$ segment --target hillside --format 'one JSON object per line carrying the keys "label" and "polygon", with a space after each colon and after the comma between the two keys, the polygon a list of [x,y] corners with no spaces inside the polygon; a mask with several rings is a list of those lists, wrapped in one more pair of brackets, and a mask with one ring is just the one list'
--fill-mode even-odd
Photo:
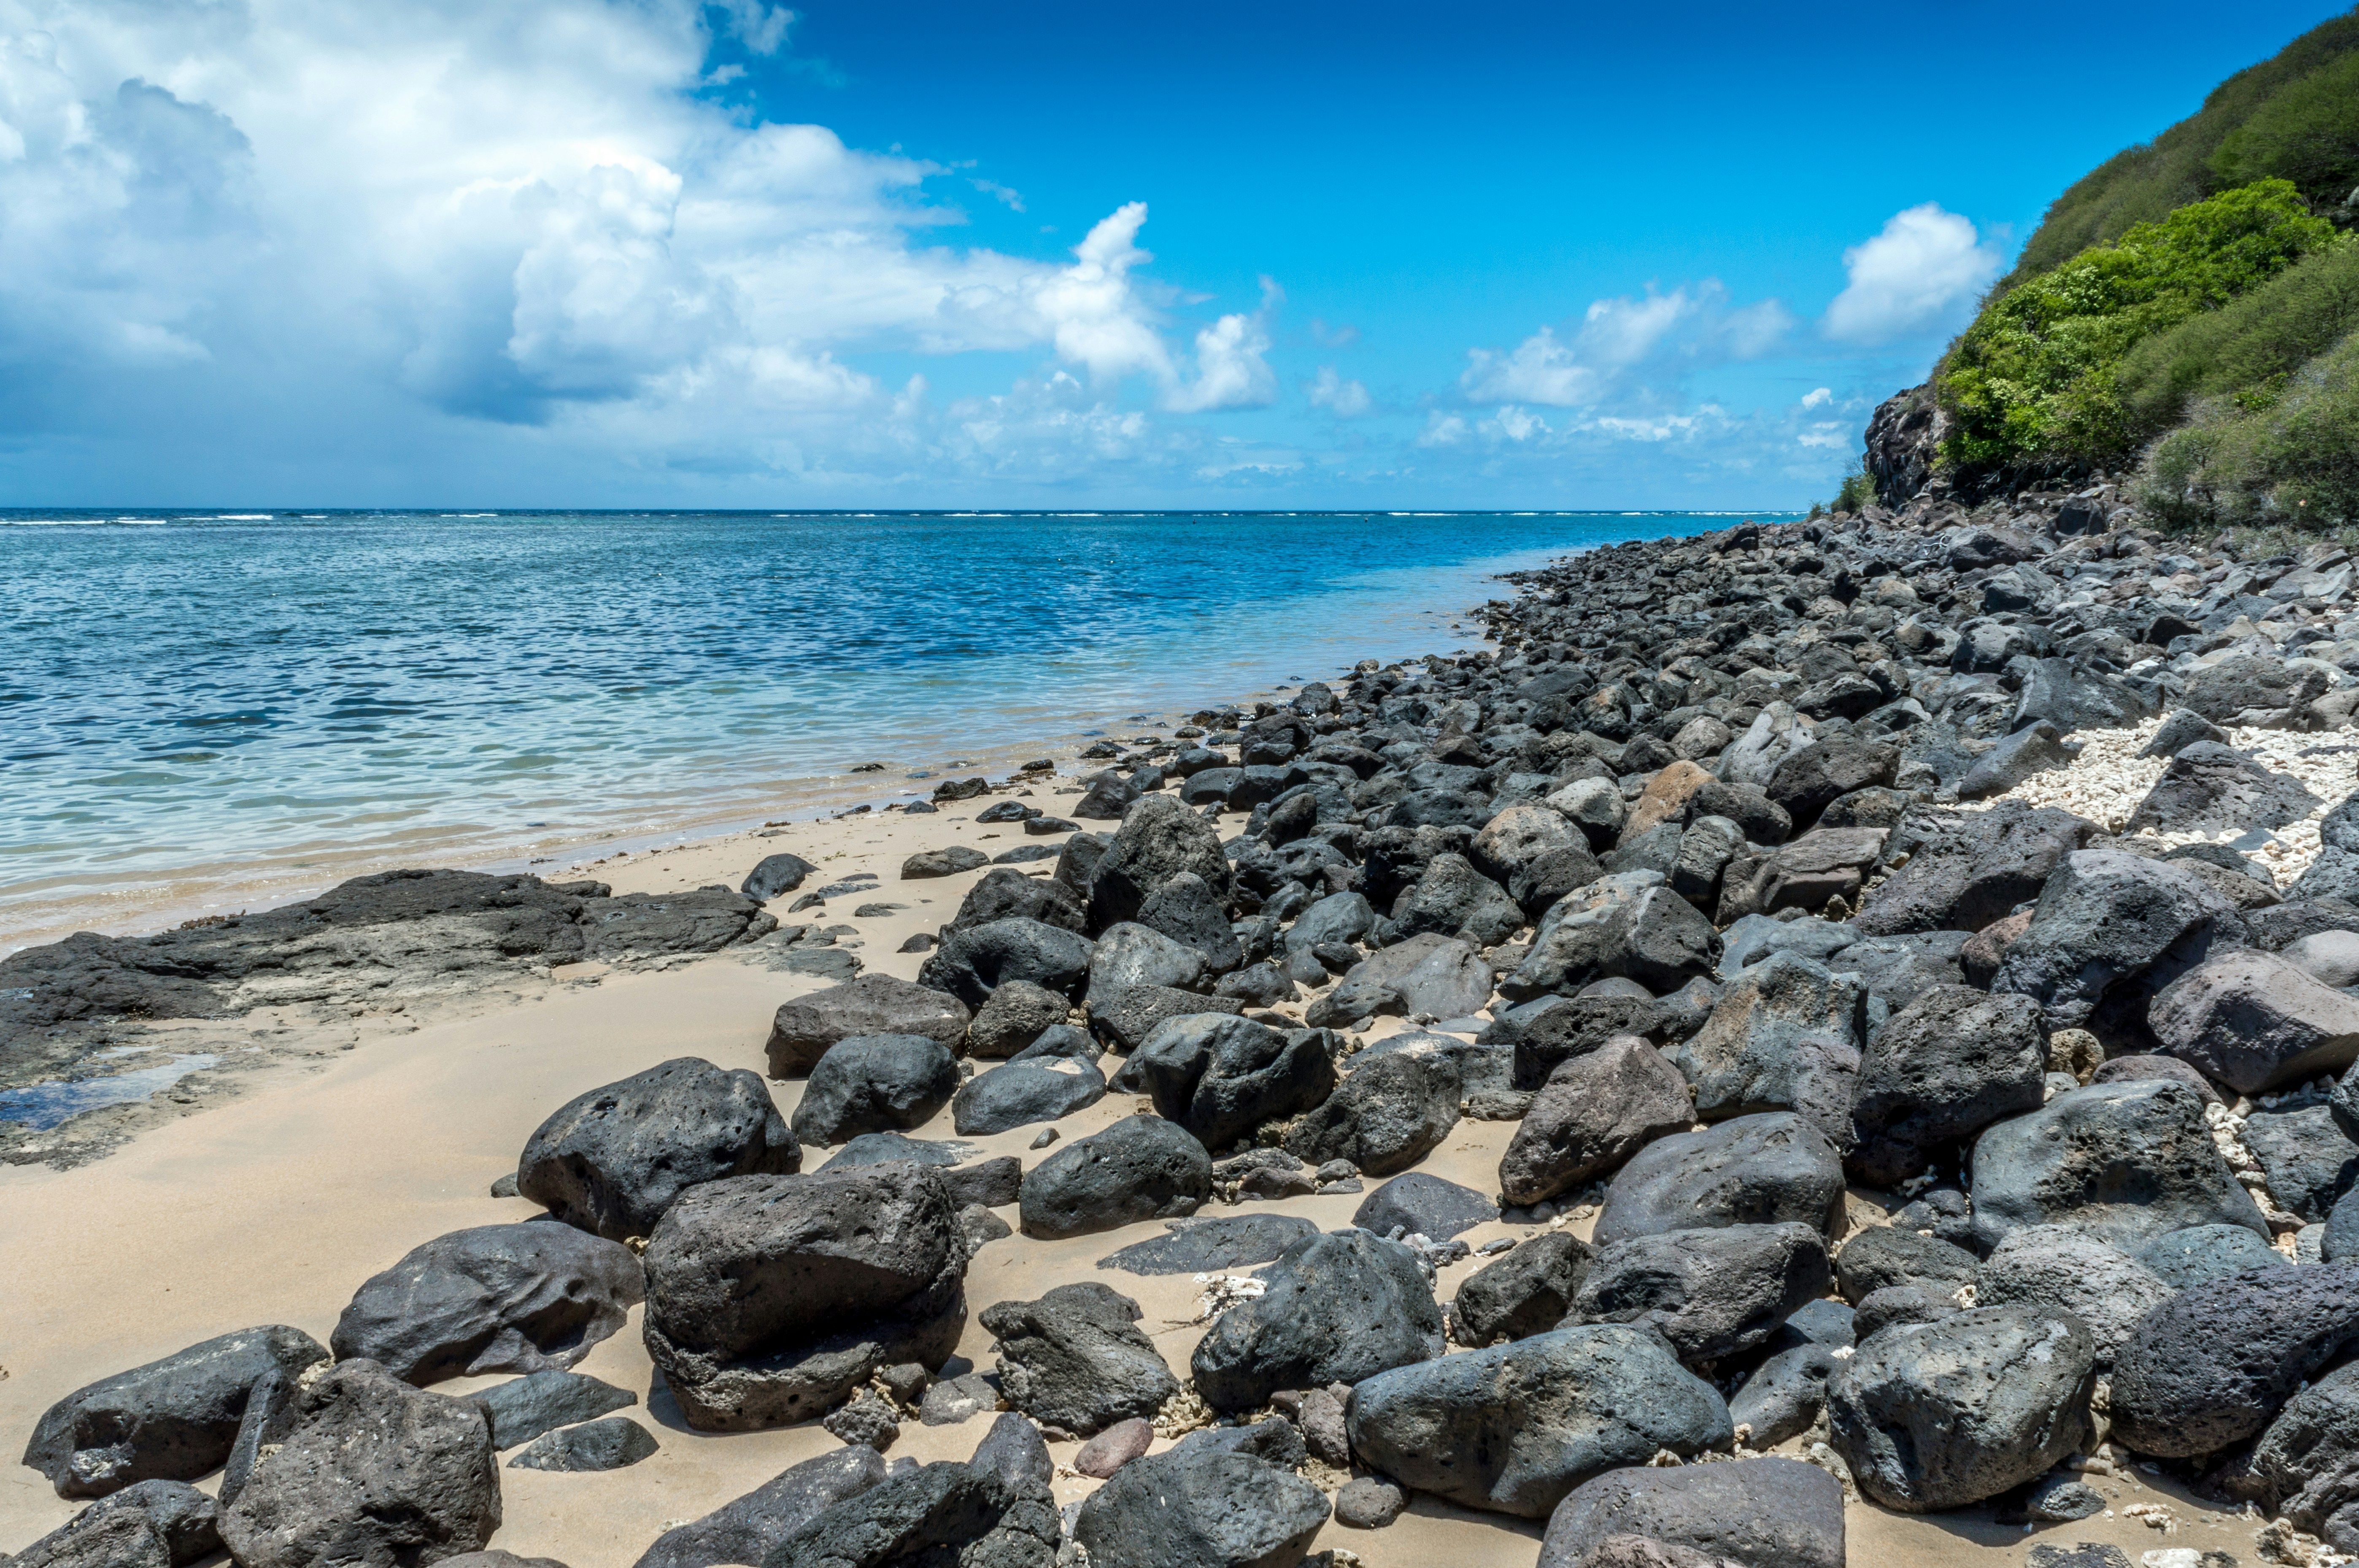
{"label": "hillside", "polygon": [[2156,522],[2175,525],[2242,524],[2349,525],[2359,521],[2359,12],[2332,20],[2216,87],[2198,112],[2146,144],[2117,154],[2066,189],[1927,384],[1889,399],[1870,423],[1864,472],[1886,505],[1922,496],[1967,502],[2111,478]]}

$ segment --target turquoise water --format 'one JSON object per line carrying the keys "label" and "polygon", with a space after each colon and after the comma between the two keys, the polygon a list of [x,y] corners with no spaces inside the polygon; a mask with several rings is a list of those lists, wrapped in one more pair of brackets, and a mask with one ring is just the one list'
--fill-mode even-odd
{"label": "turquoise water", "polygon": [[931,764],[1071,739],[1141,713],[1160,719],[1351,665],[1468,646],[1480,625],[1450,618],[1506,590],[1491,575],[1599,543],[1721,525],[1696,514],[92,514],[0,512],[0,758],[10,809],[0,816],[0,947],[41,934],[270,879],[329,881],[369,864],[475,864],[560,845],[780,814],[849,786],[854,763],[886,762],[857,786],[882,800]]}

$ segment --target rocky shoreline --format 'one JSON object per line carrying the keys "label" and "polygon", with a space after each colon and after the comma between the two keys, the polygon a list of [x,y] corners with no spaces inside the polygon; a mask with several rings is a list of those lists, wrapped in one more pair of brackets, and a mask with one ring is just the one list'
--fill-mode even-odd
{"label": "rocky shoreline", "polygon": [[[641,1396],[572,1369],[635,1320],[653,1368],[645,1400],[719,1444],[815,1422],[831,1450],[604,1560],[649,1567],[883,1568],[886,1563],[1192,1568],[1369,1560],[1438,1508],[1481,1561],[1568,1568],[1832,1567],[1864,1516],[1966,1513],[2024,1526],[2036,1568],[2131,1563],[2103,1534],[2116,1504],[2165,1541],[2159,1568],[2336,1562],[2359,1550],[2359,571],[2337,550],[2262,560],[2153,535],[2101,486],[1962,509],[1944,502],[1605,548],[1525,575],[1488,611],[1490,650],[1348,676],[1096,752],[1091,773],[948,781],[906,814],[954,830],[881,880],[779,853],[728,885],[617,895],[607,883],[429,871],[365,878],[294,907],[134,940],[86,936],[0,959],[0,1092],[87,1070],[103,1053],[223,1051],[288,1011],[376,1025],[537,977],[733,959],[795,981],[751,1070],[686,1056],[577,1084],[519,1134],[503,1193],[547,1217],[443,1234],[362,1281],[330,1336],[239,1325],[147,1366],[90,1366],[30,1433],[25,1461],[63,1498],[97,1500],[13,1564],[499,1563],[504,1468],[625,1472],[667,1443],[625,1413]],[[72,1165],[119,1146],[132,1111],[7,1134],[6,1159]],[[851,947],[870,919],[933,886],[961,900],[887,960]],[[982,1295],[994,1259],[1073,1256],[1105,1248],[1029,1299]],[[2180,1548],[2171,1509],[2122,1490],[2136,1473],[2175,1486],[2234,1552]],[[1140,1303],[1175,1275],[1201,1292],[1183,1353]],[[1495,1173],[1473,1186],[1435,1168],[1496,1128]],[[888,1458],[971,1421],[971,1459]],[[456,1398],[433,1384],[520,1373]]]}

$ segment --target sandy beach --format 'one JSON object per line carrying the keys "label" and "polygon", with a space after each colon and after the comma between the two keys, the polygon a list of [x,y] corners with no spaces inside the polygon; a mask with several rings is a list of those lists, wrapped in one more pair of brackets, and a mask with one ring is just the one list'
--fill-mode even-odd
{"label": "sandy beach", "polygon": [[[358,1282],[427,1238],[463,1227],[529,1218],[535,1205],[486,1195],[539,1120],[574,1094],[679,1055],[760,1071],[769,1017],[779,1003],[827,982],[765,968],[745,949],[647,972],[604,972],[582,965],[504,995],[484,994],[442,1018],[277,1021],[319,1054],[309,1065],[278,1058],[200,1106],[161,1108],[169,1118],[109,1156],[69,1171],[30,1164],[0,1170],[0,1311],[11,1325],[0,1352],[0,1429],[18,1443],[49,1404],[83,1383],[235,1327],[285,1322],[324,1340]],[[639,1394],[633,1411],[662,1444],[653,1459],[606,1475],[501,1470],[506,1519],[495,1545],[584,1568],[627,1568],[656,1536],[838,1444],[816,1424],[729,1436],[692,1433],[652,1380],[635,1308],[630,1327],[598,1345],[578,1368]],[[868,969],[913,979],[922,955],[896,952],[905,938],[943,922],[979,873],[912,882],[897,880],[906,855],[957,843],[995,851],[1024,840],[1011,829],[975,825],[973,801],[929,816],[875,812],[611,860],[594,870],[620,891],[668,892],[739,879],[761,854],[787,849],[835,875],[870,870],[896,914],[852,921]],[[2222,1548],[2250,1563],[2255,1526],[2132,1473],[2095,1481],[2112,1512],[2031,1535],[1978,1509],[1914,1519],[1857,1505],[1849,1509],[1851,1563],[1952,1568],[2019,1562],[2035,1541],[2108,1541],[2131,1552]],[[972,1312],[1073,1279],[1102,1278],[1139,1301],[1156,1346],[1180,1370],[1201,1330],[1194,1280],[1093,1271],[1093,1261],[1162,1228],[1147,1224],[1056,1243],[1014,1238],[984,1247],[967,1276],[971,1316],[958,1354],[990,1371],[990,1338]],[[1317,1546],[1348,1549],[1374,1568],[1525,1568],[1536,1557],[1539,1523],[1464,1512],[1415,1493],[1408,1514],[1379,1532],[1327,1525]],[[32,1470],[12,1465],[0,1482],[0,1545],[16,1550],[79,1511]],[[1488,1192],[1514,1123],[1468,1119],[1419,1168]],[[907,1423],[891,1456],[964,1459],[988,1423],[980,1418],[950,1427]],[[1340,1227],[1358,1199],[1331,1195],[1210,1212],[1276,1209]],[[1067,1141],[1134,1112],[1133,1098],[1116,1094],[1058,1125]],[[2131,1504],[2161,1504],[2180,1523],[2168,1536],[2125,1513]],[[973,1141],[1034,1162],[1027,1129]],[[1535,1231],[1500,1221],[1465,1234],[1470,1244]],[[1479,1260],[1444,1269],[1435,1292],[1445,1301]],[[1068,1503],[1097,1484],[1062,1472],[1056,1491]],[[780,1110],[791,1114],[802,1085],[772,1084]],[[486,1377],[437,1385],[457,1394],[500,1380]],[[947,1110],[916,1135],[951,1137]],[[1066,1465],[1077,1444],[1052,1445]]]}

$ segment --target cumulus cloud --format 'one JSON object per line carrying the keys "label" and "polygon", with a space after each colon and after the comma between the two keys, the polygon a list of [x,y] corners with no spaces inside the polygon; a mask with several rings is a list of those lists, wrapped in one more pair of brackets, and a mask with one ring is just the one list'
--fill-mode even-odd
{"label": "cumulus cloud", "polygon": [[1930,201],[1893,215],[1875,236],[1843,252],[1848,284],[1830,305],[1821,324],[1828,338],[1870,346],[1949,326],[1998,274],[2004,262],[1995,248],[1981,240],[1973,222]]}
{"label": "cumulus cloud", "polygon": [[1669,384],[1698,366],[1756,357],[1775,347],[1791,327],[1789,313],[1775,299],[1732,308],[1724,286],[1712,279],[1663,293],[1651,287],[1642,296],[1593,300],[1569,335],[1560,337],[1554,326],[1546,326],[1510,351],[1472,350],[1459,389],[1471,403],[1533,403],[1556,407],[1592,407],[1636,388]]}
{"label": "cumulus cloud", "polygon": [[[493,449],[464,431],[540,430],[528,449],[561,470],[561,448],[659,469],[821,473],[843,466],[1000,464],[1019,432],[1061,453],[1143,455],[1152,445],[1115,405],[1128,377],[1175,415],[1266,405],[1276,397],[1267,324],[1276,296],[1172,343],[1176,294],[1141,279],[1146,203],[1127,203],[1096,223],[1068,258],[1031,258],[943,243],[959,212],[926,199],[936,165],[850,147],[825,126],[756,123],[702,96],[718,42],[772,56],[786,49],[796,14],[763,0],[527,0],[497,9],[428,0],[252,0],[238,7],[114,7],[60,0],[0,0],[0,438],[42,429],[124,441],[234,426],[240,453],[276,440],[306,454],[357,439],[394,462],[422,448]],[[859,363],[872,351],[1032,353],[1071,372],[1056,385],[1032,375],[998,408],[930,409],[922,381],[887,387]],[[1020,211],[1013,189],[970,181]]]}
{"label": "cumulus cloud", "polygon": [[1373,408],[1373,402],[1364,385],[1359,380],[1343,378],[1333,366],[1322,366],[1305,390],[1310,403],[1316,407],[1324,407],[1338,417],[1352,418],[1367,414]]}

